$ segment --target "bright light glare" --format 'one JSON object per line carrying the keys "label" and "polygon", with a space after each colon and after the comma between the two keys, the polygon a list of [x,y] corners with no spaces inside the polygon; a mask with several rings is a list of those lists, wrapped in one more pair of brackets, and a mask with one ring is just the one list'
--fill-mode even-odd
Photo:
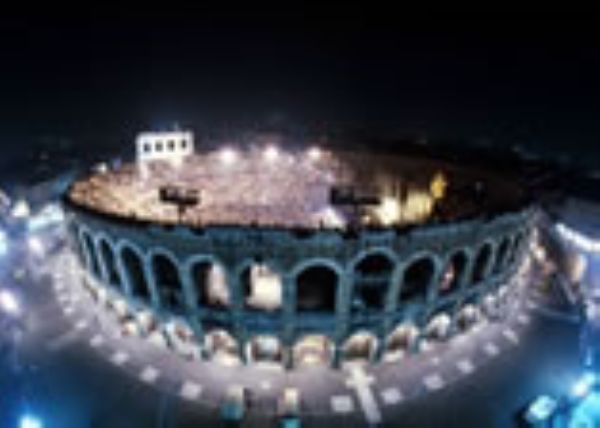
{"label": "bright light glare", "polygon": [[20,312],[20,306],[18,301],[14,295],[8,290],[4,289],[5,290],[0,290],[0,306],[3,311],[11,315],[18,315]]}
{"label": "bright light glare", "polygon": [[547,422],[549,418],[553,415],[557,408],[557,401],[553,398],[545,395],[537,398],[529,407],[526,414],[526,418],[528,422],[534,424],[538,424],[541,422]]}
{"label": "bright light glare", "polygon": [[384,197],[380,205],[377,209],[377,213],[382,224],[386,226],[396,223],[400,220],[400,205],[398,200],[394,198],[390,197]]}
{"label": "bright light glare", "polygon": [[279,156],[279,152],[276,147],[272,146],[270,146],[266,148],[264,152],[264,159],[270,162],[273,162],[277,160]]}
{"label": "bright light glare", "polygon": [[600,252],[600,241],[595,240],[591,239],[568,227],[563,224],[557,224],[556,229],[561,236],[569,242],[587,252]]}
{"label": "bright light glare", "polygon": [[30,210],[29,206],[25,200],[18,200],[13,207],[11,214],[13,218],[18,219],[22,219],[26,218],[30,216]]}
{"label": "bright light glare", "polygon": [[309,159],[313,161],[317,161],[321,159],[322,154],[321,150],[317,147],[313,147],[308,150],[308,155]]}
{"label": "bright light glare", "polygon": [[36,255],[38,255],[42,254],[44,250],[44,246],[40,238],[39,238],[35,236],[30,236],[27,241],[27,244],[30,251]]}
{"label": "bright light glare", "polygon": [[581,398],[587,395],[592,389],[596,381],[596,377],[594,373],[588,372],[583,375],[573,386],[571,391],[571,395],[575,398]]}
{"label": "bright light glare", "polygon": [[230,148],[226,148],[222,149],[219,155],[221,162],[226,165],[230,165],[234,163],[237,159],[238,155],[237,156],[237,152]]}
{"label": "bright light glare", "polygon": [[41,420],[37,417],[33,415],[27,414],[21,417],[19,424],[19,428],[43,428],[43,424]]}
{"label": "bright light glare", "polygon": [[0,257],[6,254],[8,250],[8,241],[5,233],[1,230],[0,231]]}

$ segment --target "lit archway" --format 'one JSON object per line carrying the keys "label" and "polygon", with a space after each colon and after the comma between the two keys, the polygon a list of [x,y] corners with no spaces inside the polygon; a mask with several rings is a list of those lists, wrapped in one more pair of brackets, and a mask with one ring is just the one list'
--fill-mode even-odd
{"label": "lit archway", "polygon": [[245,268],[242,272],[241,277],[241,282],[244,299],[245,309],[273,312],[281,309],[283,296],[282,284],[280,276],[276,273],[267,265],[263,263],[253,263]]}
{"label": "lit archway", "polygon": [[479,308],[472,302],[464,304],[457,313],[456,318],[456,325],[460,330],[465,331],[470,329],[477,324],[481,317],[481,313]]}
{"label": "lit archway", "polygon": [[398,325],[388,336],[386,346],[386,359],[395,359],[399,358],[404,354],[409,352],[416,344],[419,334],[419,330],[414,324],[407,322]]}
{"label": "lit archway", "polygon": [[247,350],[248,361],[256,363],[273,364],[281,364],[283,360],[283,349],[278,338],[273,336],[261,335],[251,339],[247,345],[248,349]]}
{"label": "lit archway", "polygon": [[452,255],[445,267],[439,283],[439,295],[446,295],[451,293],[461,287],[465,279],[466,268],[468,259],[465,251],[459,250]]}
{"label": "lit archway", "polygon": [[223,309],[229,307],[230,303],[230,293],[225,270],[221,265],[208,261],[202,261],[194,264],[191,270],[192,279],[196,293],[196,305],[202,307],[211,307],[217,309]]}
{"label": "lit archway", "polygon": [[186,358],[194,359],[199,357],[199,349],[194,332],[187,322],[181,319],[174,319],[165,324],[165,333],[167,337],[170,348],[178,354]]}
{"label": "lit archway", "polygon": [[293,360],[294,366],[299,367],[321,365],[328,366],[331,362],[333,358],[334,346],[330,339],[324,335],[315,335],[306,335],[294,345],[293,352]]}
{"label": "lit archway", "polygon": [[214,361],[220,362],[227,365],[236,364],[240,362],[239,357],[239,345],[235,338],[228,332],[219,328],[218,330],[214,330],[206,334],[204,338],[204,346],[208,357]]}
{"label": "lit archway", "polygon": [[430,341],[439,340],[445,340],[449,335],[452,322],[451,316],[447,313],[443,311],[437,311],[429,320],[426,325],[424,329],[424,335],[426,339]]}
{"label": "lit archway", "polygon": [[345,363],[369,363],[373,360],[377,350],[378,340],[373,334],[366,332],[358,332],[349,337],[343,345],[342,350]]}

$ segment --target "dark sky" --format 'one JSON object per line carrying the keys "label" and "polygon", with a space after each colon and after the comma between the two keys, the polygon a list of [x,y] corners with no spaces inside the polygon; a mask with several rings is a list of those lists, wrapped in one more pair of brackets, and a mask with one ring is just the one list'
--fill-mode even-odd
{"label": "dark sky", "polygon": [[0,141],[3,147],[26,151],[30,140],[54,134],[85,142],[91,136],[115,136],[126,139],[141,130],[169,125],[176,121],[200,130],[238,130],[257,125],[286,124],[301,128],[356,127],[372,132],[417,132],[435,136],[470,139],[489,138],[503,144],[521,142],[530,146],[594,152],[594,145],[600,147],[600,19],[597,12],[535,11],[440,11],[414,15],[381,11],[384,18],[356,9],[350,11],[295,8],[275,11],[271,8],[175,11],[166,4],[163,10],[113,14],[95,10],[77,15],[59,12],[3,16],[0,32]]}

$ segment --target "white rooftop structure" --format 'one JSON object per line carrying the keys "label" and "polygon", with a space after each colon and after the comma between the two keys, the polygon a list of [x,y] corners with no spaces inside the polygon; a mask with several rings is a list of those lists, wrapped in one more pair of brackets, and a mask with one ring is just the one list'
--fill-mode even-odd
{"label": "white rooftop structure", "polygon": [[153,161],[164,161],[176,166],[180,164],[184,158],[194,153],[194,142],[193,133],[189,131],[175,130],[177,131],[159,132],[143,132],[138,135],[136,141],[136,161],[143,175],[147,172],[146,163]]}

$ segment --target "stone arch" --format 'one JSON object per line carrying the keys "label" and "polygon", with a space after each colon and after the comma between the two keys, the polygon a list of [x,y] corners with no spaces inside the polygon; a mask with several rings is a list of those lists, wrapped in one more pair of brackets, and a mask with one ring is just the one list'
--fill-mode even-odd
{"label": "stone arch", "polygon": [[121,247],[119,251],[119,256],[121,260],[124,272],[124,276],[129,285],[131,292],[134,297],[139,298],[146,301],[150,301],[151,295],[147,277],[146,276],[144,268],[143,256],[139,252],[129,245],[126,244]]}
{"label": "stone arch", "polygon": [[177,260],[175,257],[164,251],[160,250],[151,253],[150,258],[150,263],[154,282],[159,294],[161,304],[172,311],[181,312],[186,308],[185,295]]}
{"label": "stone arch", "polygon": [[508,264],[511,265],[517,262],[519,257],[524,240],[525,232],[519,231],[514,235],[510,253],[509,260]]}
{"label": "stone arch", "polygon": [[456,319],[456,324],[458,328],[462,331],[468,330],[474,326],[481,317],[481,311],[478,305],[473,301],[467,301],[457,310]]}
{"label": "stone arch", "polygon": [[329,366],[333,360],[335,347],[330,338],[325,335],[319,334],[309,334],[304,336],[299,340],[295,344],[292,351],[292,357],[294,366],[299,367],[319,365]]}
{"label": "stone arch", "polygon": [[466,250],[462,249],[454,251],[450,256],[447,261],[440,279],[438,290],[438,294],[443,295],[449,294],[463,287],[467,279],[467,275],[469,262],[469,256]]}
{"label": "stone arch", "polygon": [[344,362],[349,363],[369,363],[373,361],[377,352],[378,342],[377,338],[373,333],[366,331],[359,331],[348,337],[342,346],[342,351]]}
{"label": "stone arch", "polygon": [[428,293],[432,283],[436,276],[437,266],[435,256],[426,253],[414,257],[405,265],[398,296],[400,304],[409,302],[412,303],[424,303],[427,299]]}
{"label": "stone arch", "polygon": [[80,265],[85,268],[87,266],[86,255],[81,235],[80,229],[75,223],[71,223],[70,227],[71,229],[70,239],[71,247],[73,250]]}
{"label": "stone arch", "polygon": [[104,267],[105,277],[105,281],[111,286],[118,289],[122,287],[121,277],[120,276],[114,249],[106,237],[102,237],[98,239],[98,245],[100,258]]}
{"label": "stone arch", "polygon": [[419,329],[412,322],[404,321],[397,325],[394,329],[388,336],[386,340],[386,358],[395,358],[399,357],[403,354],[411,351],[414,347],[416,345],[419,334]]}
{"label": "stone arch", "polygon": [[317,259],[305,262],[299,268],[295,270],[296,298],[296,306],[298,312],[329,312],[334,313],[336,309],[336,303],[341,274],[336,265],[330,262]]}
{"label": "stone arch", "polygon": [[386,297],[390,287],[397,260],[395,256],[388,251],[376,250],[361,254],[359,258],[352,264],[352,271],[354,283],[352,289],[351,310],[357,312],[364,312],[365,310],[380,311],[384,309]]}
{"label": "stone arch", "polygon": [[448,309],[449,308],[441,308],[432,314],[427,321],[423,329],[423,335],[428,340],[445,340],[449,336],[452,323],[452,315]]}
{"label": "stone arch", "polygon": [[231,333],[224,329],[214,329],[204,335],[204,348],[209,359],[227,364],[232,364],[239,363],[240,347],[238,342]]}
{"label": "stone arch", "polygon": [[283,288],[282,277],[278,270],[274,268],[272,263],[259,260],[250,260],[242,264],[238,270],[244,308],[250,310],[273,312],[281,310],[283,302]]}
{"label": "stone arch", "polygon": [[81,233],[82,247],[83,245],[84,250],[88,256],[88,268],[94,277],[101,279],[101,268],[98,254],[96,250],[96,247],[90,233],[86,231],[82,230]]}
{"label": "stone arch", "polygon": [[283,361],[283,347],[280,341],[276,336],[268,335],[260,335],[252,338],[248,341],[246,350],[247,360],[250,362],[256,363],[281,364]]}
{"label": "stone arch", "polygon": [[187,263],[188,267],[189,276],[192,282],[192,287],[194,291],[195,305],[199,307],[211,307],[215,309],[223,309],[229,307],[231,303],[231,292],[228,281],[227,272],[221,263],[212,257],[204,256],[202,257],[196,257]]}
{"label": "stone arch", "polygon": [[489,269],[493,260],[493,245],[489,242],[484,242],[479,248],[477,252],[474,260],[472,273],[471,278],[471,284],[476,285],[485,280],[489,272]]}
{"label": "stone arch", "polygon": [[508,237],[504,237],[500,242],[497,251],[493,269],[493,274],[500,274],[505,267],[507,263],[511,242]]}

